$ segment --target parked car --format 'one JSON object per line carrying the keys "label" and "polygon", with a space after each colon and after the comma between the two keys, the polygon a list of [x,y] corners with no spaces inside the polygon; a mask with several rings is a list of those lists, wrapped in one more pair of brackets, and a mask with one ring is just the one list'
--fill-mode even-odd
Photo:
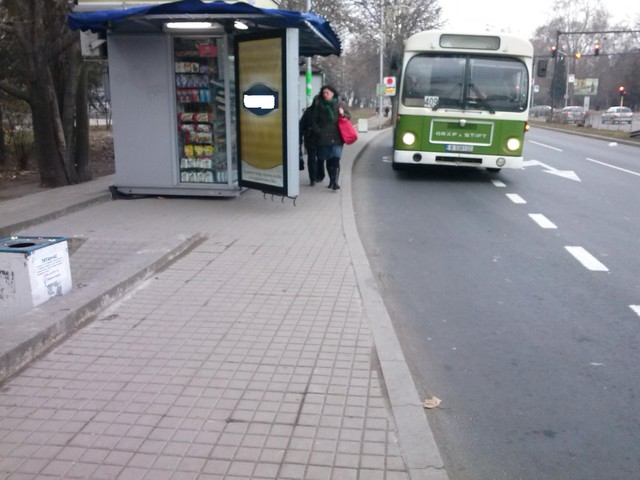
{"label": "parked car", "polygon": [[548,121],[550,117],[552,111],[552,107],[547,105],[539,105],[535,106],[532,106],[529,111],[529,118],[544,118]]}
{"label": "parked car", "polygon": [[572,123],[579,126],[584,126],[586,121],[587,111],[583,107],[577,106],[567,106],[558,111],[555,112],[555,120],[560,123],[567,124]]}
{"label": "parked car", "polygon": [[626,107],[615,106],[609,108],[601,115],[601,119],[602,123],[623,123],[623,122],[631,124],[633,119],[633,113],[630,108]]}

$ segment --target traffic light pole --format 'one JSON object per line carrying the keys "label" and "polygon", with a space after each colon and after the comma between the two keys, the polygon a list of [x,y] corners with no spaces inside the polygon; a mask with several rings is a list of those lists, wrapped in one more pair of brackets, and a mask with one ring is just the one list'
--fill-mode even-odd
{"label": "traffic light pole", "polygon": [[[604,34],[640,33],[640,30],[619,30],[597,31],[577,31],[573,32],[569,31],[562,31],[558,30],[556,33],[556,42],[553,49],[554,67],[554,71],[552,79],[552,93],[551,97],[552,103],[552,114],[557,100],[556,90],[558,59],[558,54],[566,55],[559,50],[560,35],[581,35]],[[601,42],[597,41],[596,54],[594,55],[599,55],[600,43]],[[623,101],[623,97],[621,97],[621,106]]]}

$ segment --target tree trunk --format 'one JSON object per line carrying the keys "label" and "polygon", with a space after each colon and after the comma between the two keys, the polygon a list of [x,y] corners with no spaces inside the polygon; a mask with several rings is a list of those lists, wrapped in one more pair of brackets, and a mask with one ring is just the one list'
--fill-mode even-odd
{"label": "tree trunk", "polygon": [[4,166],[6,163],[6,145],[4,131],[4,124],[3,111],[0,106],[0,166]]}
{"label": "tree trunk", "polygon": [[[42,187],[58,187],[72,183],[65,161],[65,144],[61,126],[60,118],[52,82],[48,82],[43,78],[39,78],[31,86],[32,97],[30,103],[32,114],[34,137],[34,146],[40,173]],[[47,76],[48,69],[44,70],[43,77]]]}
{"label": "tree trunk", "polygon": [[89,153],[89,130],[90,132],[88,105],[88,71],[85,64],[83,64],[77,89],[75,120],[76,128],[76,144],[75,161],[77,176],[79,182],[89,181],[93,178]]}

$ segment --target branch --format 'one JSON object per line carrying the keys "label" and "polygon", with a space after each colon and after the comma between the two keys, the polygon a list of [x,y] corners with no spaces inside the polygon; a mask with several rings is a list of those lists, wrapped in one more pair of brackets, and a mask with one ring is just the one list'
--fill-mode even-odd
{"label": "branch", "polygon": [[79,33],[74,31],[69,30],[63,35],[59,37],[53,43],[47,50],[47,57],[50,61],[57,57],[76,42],[79,42]]}
{"label": "branch", "polygon": [[9,84],[5,82],[0,81],[0,90],[1,90],[10,95],[26,102],[30,103],[31,98],[27,89],[21,89]]}
{"label": "branch", "polygon": [[15,31],[14,27],[13,26],[8,24],[9,23],[0,23],[0,30],[1,32],[14,33]]}

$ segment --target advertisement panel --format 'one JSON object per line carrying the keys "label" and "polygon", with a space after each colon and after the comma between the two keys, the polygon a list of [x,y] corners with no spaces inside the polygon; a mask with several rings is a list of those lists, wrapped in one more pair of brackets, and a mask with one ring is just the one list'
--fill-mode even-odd
{"label": "advertisement panel", "polygon": [[[239,185],[285,196],[297,195],[297,188],[291,188],[294,180],[296,186],[298,177],[289,179],[295,173],[289,166],[293,162],[287,158],[296,155],[289,146],[290,140],[287,135],[295,135],[297,140],[297,130],[293,128],[287,131],[288,110],[287,85],[287,32],[283,30],[264,34],[248,35],[236,38],[236,82],[238,109]],[[297,107],[297,88],[291,91],[294,98],[292,115],[294,118]],[[297,81],[298,71],[296,62],[294,74]],[[297,118],[295,122],[291,126],[297,126]]]}
{"label": "advertisement panel", "polygon": [[599,80],[598,78],[575,78],[573,85],[573,95],[583,95],[588,96],[593,95],[597,95]]}

